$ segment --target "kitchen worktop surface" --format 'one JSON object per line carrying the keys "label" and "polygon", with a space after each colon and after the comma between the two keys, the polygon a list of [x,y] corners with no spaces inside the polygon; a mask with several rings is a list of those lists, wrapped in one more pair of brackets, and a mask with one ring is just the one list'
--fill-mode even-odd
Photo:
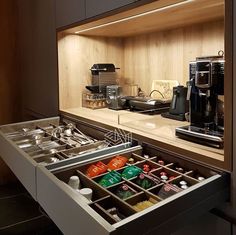
{"label": "kitchen worktop surface", "polygon": [[188,122],[177,121],[161,117],[161,115],[147,115],[136,113],[130,112],[125,110],[121,110],[117,111],[106,108],[93,110],[91,109],[80,107],[82,108],[73,108],[69,109],[61,110],[62,112],[74,115],[97,122],[117,128],[119,128],[150,139],[163,143],[185,150],[191,154],[192,153],[201,155],[201,157],[219,161],[219,162],[224,161],[224,150],[205,146],[181,139],[175,136],[175,128],[178,127],[188,125]]}

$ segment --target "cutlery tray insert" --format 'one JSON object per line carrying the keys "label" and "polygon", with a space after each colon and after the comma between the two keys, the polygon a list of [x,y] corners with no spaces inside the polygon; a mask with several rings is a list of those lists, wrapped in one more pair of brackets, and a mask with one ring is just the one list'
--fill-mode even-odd
{"label": "cutlery tray insert", "polygon": [[40,164],[47,165],[59,161],[73,157],[77,157],[82,154],[92,152],[103,148],[107,148],[108,146],[104,141],[100,141],[93,138],[94,142],[92,143],[81,144],[72,139],[72,142],[68,141],[69,137],[62,135],[63,139],[59,134],[61,128],[62,131],[67,126],[54,123],[47,122],[45,123],[39,123],[35,124],[33,123],[17,124],[10,127],[6,127],[2,130],[7,138],[9,139],[30,157],[37,163],[42,163]]}

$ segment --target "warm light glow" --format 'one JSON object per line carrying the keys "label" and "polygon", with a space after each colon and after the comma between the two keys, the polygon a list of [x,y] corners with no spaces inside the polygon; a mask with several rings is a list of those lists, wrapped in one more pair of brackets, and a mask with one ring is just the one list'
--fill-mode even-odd
{"label": "warm light glow", "polygon": [[127,21],[137,18],[147,15],[162,11],[167,10],[171,8],[177,7],[181,5],[187,4],[196,0],[184,0],[184,1],[177,3],[173,4],[163,7],[152,10],[147,12],[141,13],[140,14],[128,17],[118,20],[107,23],[100,25],[78,31],[75,32],[75,34],[77,34],[85,32],[92,30],[97,29],[111,25]]}

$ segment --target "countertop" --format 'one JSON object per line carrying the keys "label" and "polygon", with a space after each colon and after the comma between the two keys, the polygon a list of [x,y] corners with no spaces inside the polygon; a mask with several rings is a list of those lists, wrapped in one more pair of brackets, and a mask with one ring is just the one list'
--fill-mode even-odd
{"label": "countertop", "polygon": [[105,108],[92,110],[92,109],[85,108],[81,107],[82,108],[75,108],[60,110],[63,112],[74,115],[106,125],[122,129],[131,133],[146,137],[155,141],[166,144],[172,147],[176,147],[179,149],[186,150],[189,154],[194,156],[199,155],[199,159],[195,159],[202,161],[205,157],[208,163],[208,159],[210,165],[212,161],[217,161],[219,166],[224,163],[224,150],[210,147],[198,144],[188,141],[181,139],[175,136],[175,128],[177,127],[184,126],[190,124],[187,122],[177,121],[161,117],[161,115],[147,115],[135,113],[124,110],[117,111]]}

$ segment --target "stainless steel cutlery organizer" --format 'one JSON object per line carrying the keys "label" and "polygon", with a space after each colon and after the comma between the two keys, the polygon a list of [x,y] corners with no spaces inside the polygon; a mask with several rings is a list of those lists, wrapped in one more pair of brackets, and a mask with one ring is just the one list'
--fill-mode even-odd
{"label": "stainless steel cutlery organizer", "polygon": [[35,199],[36,199],[36,169],[37,165],[42,165],[65,164],[69,164],[77,158],[82,159],[91,153],[99,155],[105,153],[114,151],[128,147],[130,143],[126,143],[116,146],[109,146],[105,141],[93,138],[79,130],[74,124],[68,123],[58,117],[52,118],[13,124],[7,125],[0,127],[0,140],[1,146],[0,153],[5,162],[6,162],[15,174],[21,181]]}

